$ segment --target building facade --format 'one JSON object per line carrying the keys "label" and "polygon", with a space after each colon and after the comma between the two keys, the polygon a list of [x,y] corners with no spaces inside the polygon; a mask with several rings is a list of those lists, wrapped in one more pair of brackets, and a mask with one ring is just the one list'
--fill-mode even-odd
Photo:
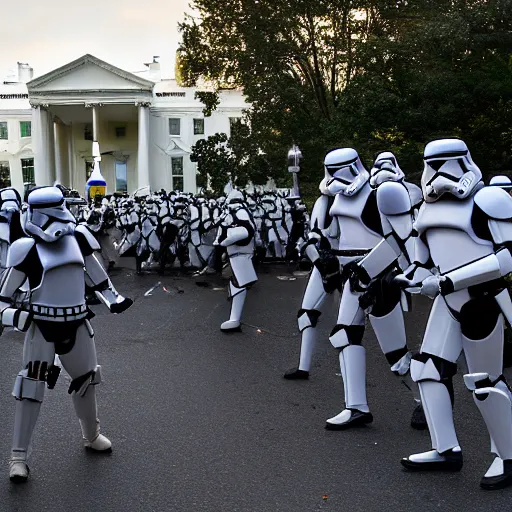
{"label": "building facade", "polygon": [[22,192],[25,183],[34,182],[38,185],[52,184],[57,181],[82,193],[93,165],[92,140],[98,140],[102,157],[101,170],[107,182],[107,192],[133,192],[148,186],[153,190],[163,189],[196,192],[196,165],[190,161],[191,147],[200,139],[219,132],[230,134],[231,119],[241,117],[248,106],[241,91],[224,91],[220,93],[220,103],[216,111],[208,118],[203,115],[201,103],[194,98],[196,89],[180,87],[174,80],[160,80],[158,62],[149,63],[147,75],[151,80],[115,67],[90,55],[87,55],[31,81],[25,69],[20,70],[21,79],[0,84],[0,178],[2,187],[10,184]]}

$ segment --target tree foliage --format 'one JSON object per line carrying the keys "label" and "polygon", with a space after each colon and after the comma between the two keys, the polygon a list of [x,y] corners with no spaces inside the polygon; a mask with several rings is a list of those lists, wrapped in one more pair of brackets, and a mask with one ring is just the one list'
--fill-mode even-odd
{"label": "tree foliage", "polygon": [[[252,134],[234,143],[237,152],[251,154],[251,166],[244,166],[248,176],[269,169],[274,178],[287,179],[285,159],[288,148],[294,143],[300,146],[304,155],[302,179],[316,184],[323,174],[321,162],[326,152],[333,147],[354,146],[369,161],[376,150],[390,149],[396,152],[403,169],[417,175],[421,172],[421,153],[425,142],[439,136],[460,136],[467,141],[474,157],[484,171],[499,172],[512,168],[512,33],[512,1],[501,0],[233,0],[225,4],[212,0],[193,0],[194,13],[181,26],[183,40],[180,50],[181,75],[185,84],[194,85],[201,77],[218,87],[242,87],[252,107],[245,115]],[[207,108],[214,108],[215,94],[206,98]],[[264,153],[255,153],[254,146]]]}
{"label": "tree foliage", "polygon": [[237,120],[232,127],[232,135],[229,139],[225,133],[218,133],[205,139],[200,139],[192,148],[191,161],[197,163],[198,169],[197,182],[198,186],[211,190],[217,194],[221,194],[228,181],[232,181],[236,186],[245,187],[250,179],[254,185],[265,185],[272,172],[266,156],[261,151],[251,134],[247,125]]}

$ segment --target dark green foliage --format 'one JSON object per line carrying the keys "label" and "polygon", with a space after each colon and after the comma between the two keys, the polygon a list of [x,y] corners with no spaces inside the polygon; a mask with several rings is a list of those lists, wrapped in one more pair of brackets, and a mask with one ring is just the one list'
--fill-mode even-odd
{"label": "dark green foliage", "polygon": [[[245,116],[250,129],[229,144],[241,182],[249,178],[263,183],[265,173],[270,172],[276,181],[289,185],[291,181],[286,169],[286,152],[294,142],[301,147],[304,157],[300,178],[305,187],[313,190],[323,176],[322,161],[326,152],[334,147],[354,146],[370,166],[375,151],[390,149],[396,152],[402,167],[410,177],[417,179],[421,173],[423,145],[430,139],[445,136],[458,136],[466,140],[476,161],[487,176],[512,170],[512,2],[508,0],[233,0],[224,4],[214,0],[194,0],[193,5],[200,17],[187,19],[182,26],[183,42],[180,51],[181,75],[185,84],[192,85],[201,77],[219,87],[242,87],[253,108]],[[214,108],[215,95],[206,98],[207,109]]]}

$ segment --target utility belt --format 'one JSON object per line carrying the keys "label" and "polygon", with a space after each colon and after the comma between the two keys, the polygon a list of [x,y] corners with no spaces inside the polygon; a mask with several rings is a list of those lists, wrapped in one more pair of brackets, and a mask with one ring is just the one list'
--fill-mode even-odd
{"label": "utility belt", "polygon": [[360,260],[370,252],[370,250],[359,249],[339,250],[334,249],[330,252],[337,257],[338,257],[339,263],[344,267],[352,262],[356,262]]}
{"label": "utility belt", "polygon": [[84,304],[72,307],[55,307],[32,304],[31,306],[31,310],[34,320],[41,320],[57,322],[67,322],[74,321],[86,318],[88,315],[88,310],[86,305]]}
{"label": "utility belt", "polygon": [[337,256],[350,257],[361,257],[366,255],[371,251],[368,249],[359,249],[339,250],[333,249],[332,248],[331,253]]}

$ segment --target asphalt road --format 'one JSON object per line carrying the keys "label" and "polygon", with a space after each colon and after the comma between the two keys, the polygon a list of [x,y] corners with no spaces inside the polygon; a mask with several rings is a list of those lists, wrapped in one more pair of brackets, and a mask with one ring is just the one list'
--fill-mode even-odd
{"label": "asphalt road", "polygon": [[[264,267],[257,286],[249,292],[244,321],[248,323],[241,334],[224,335],[218,325],[227,318],[229,307],[224,290],[214,290],[228,283],[218,278],[207,279],[208,287],[198,287],[192,277],[146,275],[137,277],[128,269],[117,270],[112,278],[120,291],[136,299],[132,309],[116,317],[97,307],[93,323],[105,382],[98,388],[100,417],[104,433],[112,440],[114,452],[109,456],[90,455],[82,449],[79,427],[67,392],[68,379],[62,375],[54,391],[48,391],[34,440],[29,483],[15,486],[7,479],[14,406],[10,391],[21,361],[22,337],[18,332],[2,335],[2,370],[0,374],[0,454],[0,512],[51,511],[93,512],[300,511],[463,511],[511,510],[512,490],[486,492],[479,489],[479,481],[491,460],[485,427],[459,374],[455,381],[456,397],[455,420],[465,458],[463,471],[456,474],[413,474],[403,471],[399,463],[400,457],[430,448],[428,433],[411,430],[408,423],[414,403],[409,389],[390,373],[370,328],[364,340],[368,349],[368,395],[375,422],[370,426],[347,432],[325,431],[324,420],[342,410],[342,391],[336,354],[326,338],[335,321],[335,304],[321,322],[322,336],[310,381],[290,382],[282,379],[283,372],[296,363],[299,345],[296,317],[306,278],[286,282],[277,278],[288,273],[285,266]],[[418,345],[425,325],[429,302],[420,299],[406,319],[411,346]],[[161,284],[148,297],[143,294],[160,280]]]}

